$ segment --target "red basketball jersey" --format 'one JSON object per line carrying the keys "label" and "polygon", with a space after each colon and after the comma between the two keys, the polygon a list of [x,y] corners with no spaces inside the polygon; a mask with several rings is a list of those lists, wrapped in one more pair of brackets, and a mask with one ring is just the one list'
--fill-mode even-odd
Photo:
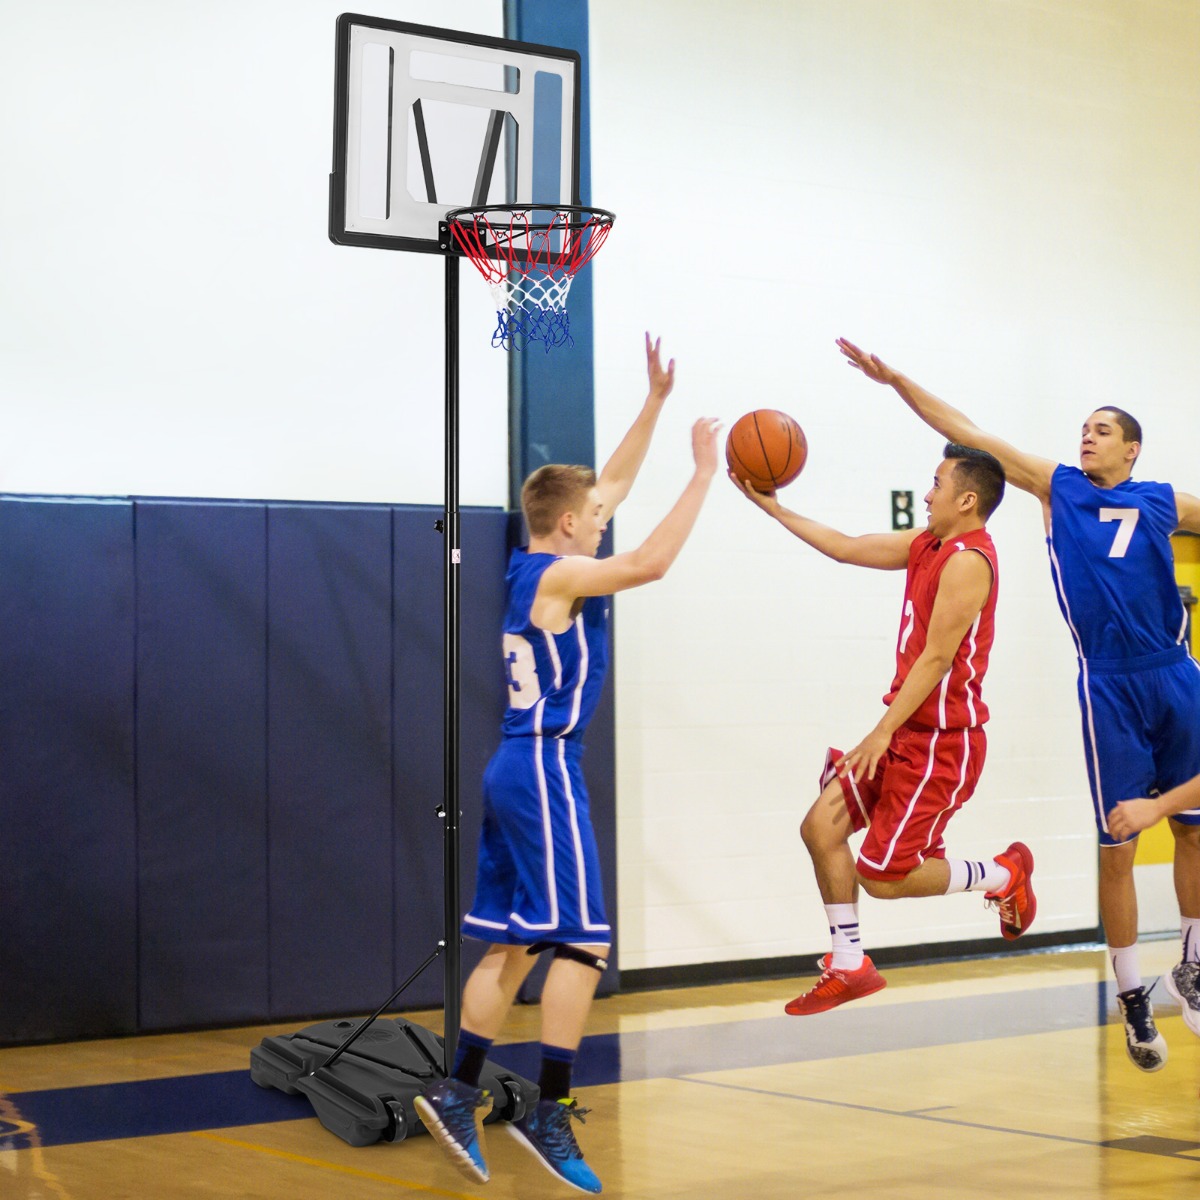
{"label": "red basketball jersey", "polygon": [[910,547],[904,603],[896,652],[897,673],[884,702],[890,705],[924,646],[942,571],[954,553],[977,552],[986,557],[992,572],[992,585],[985,604],[961,642],[949,672],[906,722],[917,727],[949,729],[974,728],[986,722],[989,714],[980,692],[994,636],[994,617],[998,588],[998,571],[995,547],[985,528],[963,534],[943,543],[926,531],[919,534]]}

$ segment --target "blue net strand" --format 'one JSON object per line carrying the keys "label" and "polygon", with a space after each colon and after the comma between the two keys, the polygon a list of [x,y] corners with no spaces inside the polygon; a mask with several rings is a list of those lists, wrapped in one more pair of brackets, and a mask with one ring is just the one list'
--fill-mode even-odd
{"label": "blue net strand", "polygon": [[492,347],[520,351],[532,344],[541,343],[546,353],[555,347],[574,345],[569,329],[569,313],[565,310],[508,308],[497,310],[497,325],[492,336]]}

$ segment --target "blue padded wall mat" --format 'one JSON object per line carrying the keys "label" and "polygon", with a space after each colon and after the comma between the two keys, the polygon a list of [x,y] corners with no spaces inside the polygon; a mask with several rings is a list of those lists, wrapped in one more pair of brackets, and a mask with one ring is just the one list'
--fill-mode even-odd
{"label": "blue padded wall mat", "polygon": [[268,511],[268,733],[271,919],[270,925],[271,1017],[375,1008],[393,987],[391,739],[390,720],[392,681],[391,512],[387,507],[271,505]]}
{"label": "blue padded wall mat", "polygon": [[266,511],[263,505],[138,502],[136,509],[137,569],[137,722],[140,1029],[254,1020],[268,1011],[266,654],[267,640]]}
{"label": "blue padded wall mat", "polygon": [[5,916],[0,944],[0,1037],[9,1042],[45,1040],[93,1030],[116,1034],[137,1030],[137,906],[134,753],[134,591],[132,507],[128,502],[25,502],[0,498],[0,818],[0,898]]}
{"label": "blue padded wall mat", "polygon": [[[0,891],[7,919],[0,945],[0,1044],[308,1018],[374,1009],[442,937],[442,801],[443,547],[436,508],[165,499],[111,500],[0,497]],[[497,744],[506,693],[499,644],[511,517],[498,509],[462,511],[460,769],[462,904],[472,900],[483,768]],[[589,734],[588,773],[610,907],[615,908],[615,822],[612,811],[612,728],[610,691]],[[397,1008],[440,1005],[443,970],[434,964],[410,987]],[[482,948],[469,940],[462,955],[468,971]]]}

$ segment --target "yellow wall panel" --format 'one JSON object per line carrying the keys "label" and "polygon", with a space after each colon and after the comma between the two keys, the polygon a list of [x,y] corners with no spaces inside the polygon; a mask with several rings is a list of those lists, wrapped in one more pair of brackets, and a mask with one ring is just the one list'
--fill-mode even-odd
{"label": "yellow wall panel", "polygon": [[1174,854],[1174,838],[1170,830],[1168,821],[1164,820],[1140,834],[1134,865],[1164,864],[1172,862]]}

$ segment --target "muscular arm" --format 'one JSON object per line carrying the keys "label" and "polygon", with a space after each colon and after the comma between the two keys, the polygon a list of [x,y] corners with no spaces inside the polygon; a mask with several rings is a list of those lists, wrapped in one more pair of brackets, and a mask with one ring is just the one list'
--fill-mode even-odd
{"label": "muscular arm", "polygon": [[843,773],[853,771],[855,778],[872,777],[895,732],[920,706],[950,670],[959,647],[986,601],[992,585],[991,567],[983,555],[973,551],[955,553],[942,570],[924,648],[910,669],[901,687],[876,726],[859,745],[841,758],[836,765]]}
{"label": "muscular arm", "polygon": [[562,632],[569,624],[571,608],[576,600],[583,597],[611,594],[662,578],[674,561],[694,526],[717,466],[716,442],[720,424],[715,420],[704,418],[695,423],[692,432],[695,471],[683,492],[667,515],[637,549],[604,559],[575,555],[561,558],[544,572],[536,596],[533,615],[536,624],[553,632]]}
{"label": "muscular arm", "polygon": [[1056,465],[1053,461],[1022,452],[1001,439],[980,429],[964,414],[883,362],[877,355],[869,354],[845,339],[838,339],[838,347],[851,365],[873,381],[891,386],[920,419],[950,441],[989,452],[998,459],[1004,469],[1007,482],[1034,495],[1045,504],[1049,503],[1051,478]]}
{"label": "muscular arm", "polygon": [[646,348],[649,391],[640,413],[601,471],[596,486],[601,499],[603,520],[607,521],[618,506],[627,496],[642,465],[664,403],[673,389],[675,364],[673,359],[663,369],[660,359],[660,339],[652,343],[646,333]]}
{"label": "muscular arm", "polygon": [[1178,529],[1193,533],[1200,534],[1200,499],[1185,493],[1176,492],[1175,496],[1177,508]]}
{"label": "muscular arm", "polygon": [[850,536],[783,507],[774,493],[763,493],[737,479],[731,472],[729,477],[753,502],[795,536],[828,557],[838,562],[884,570],[906,569],[911,543],[922,530]]}

